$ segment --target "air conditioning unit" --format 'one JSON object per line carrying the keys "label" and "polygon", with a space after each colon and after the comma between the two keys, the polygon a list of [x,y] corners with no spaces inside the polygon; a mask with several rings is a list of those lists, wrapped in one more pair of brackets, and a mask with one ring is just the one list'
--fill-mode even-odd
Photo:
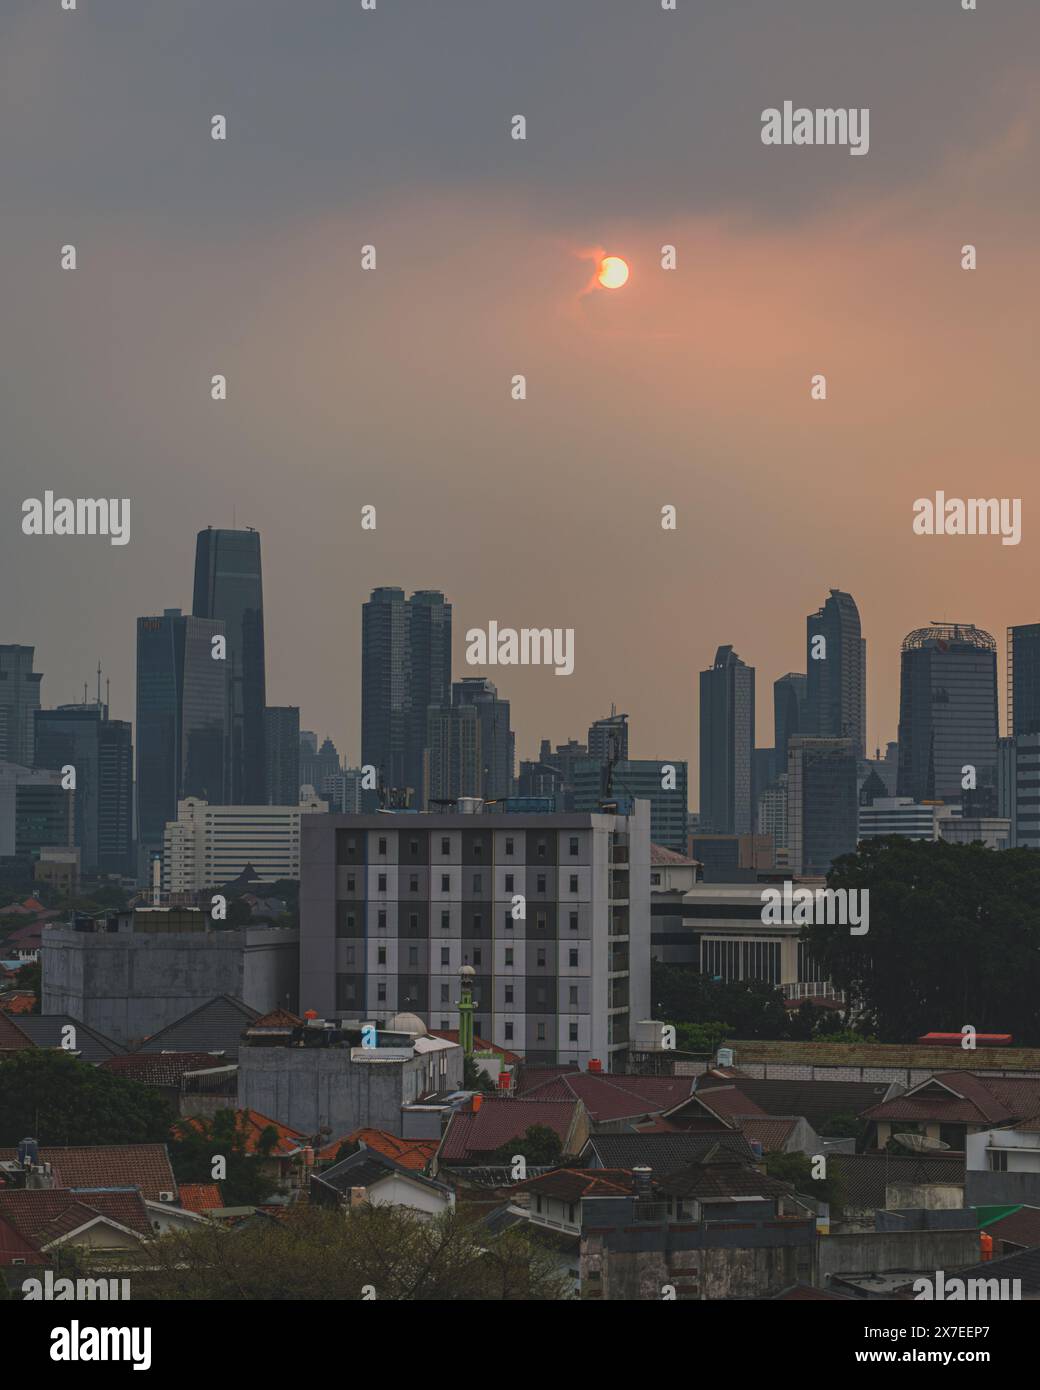
{"label": "air conditioning unit", "polygon": [[175,1193],[171,1191],[159,1191],[159,1202],[172,1203],[175,1201]]}

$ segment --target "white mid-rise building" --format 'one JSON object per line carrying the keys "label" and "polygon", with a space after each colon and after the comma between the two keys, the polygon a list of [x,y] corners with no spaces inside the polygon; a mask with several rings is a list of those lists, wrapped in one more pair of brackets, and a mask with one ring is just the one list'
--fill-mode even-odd
{"label": "white mid-rise building", "polygon": [[262,882],[300,878],[300,828],[302,815],[327,812],[327,803],[314,796],[294,806],[240,805],[213,805],[193,797],[178,802],[178,819],[167,824],[164,835],[162,889],[169,893],[191,893],[225,884],[239,877],[248,865]]}

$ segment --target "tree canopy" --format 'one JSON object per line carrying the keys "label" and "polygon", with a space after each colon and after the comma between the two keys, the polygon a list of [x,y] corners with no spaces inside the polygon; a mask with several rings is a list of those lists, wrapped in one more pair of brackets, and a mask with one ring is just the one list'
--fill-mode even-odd
{"label": "tree canopy", "polygon": [[123,1144],[166,1141],[174,1113],[171,1106],[154,1090],[83,1063],[62,1050],[35,1048],[7,1055],[0,1063],[0,1144],[10,1147],[26,1137],[34,1137],[43,1145]]}

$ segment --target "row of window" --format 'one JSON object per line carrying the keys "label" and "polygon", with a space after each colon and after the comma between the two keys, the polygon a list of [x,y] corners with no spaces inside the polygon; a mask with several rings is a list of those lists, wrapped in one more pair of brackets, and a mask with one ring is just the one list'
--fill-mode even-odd
{"label": "row of window", "polygon": [[[547,968],[547,948],[539,947],[536,951],[536,968]],[[419,965],[418,946],[409,946],[407,964],[414,967]],[[348,945],[345,949],[345,964],[350,965],[356,964],[356,946]],[[482,964],[482,948],[474,947],[470,952],[472,959],[469,963],[476,967]],[[377,965],[387,965],[387,946],[380,945],[377,949]],[[579,951],[571,948],[568,953],[570,968],[579,968]],[[451,966],[451,948],[441,947],[441,966]],[[504,964],[506,968],[514,966],[514,948],[506,948],[504,954]]]}
{"label": "row of window", "polygon": [[[547,926],[547,913],[538,910],[533,915],[536,930],[545,930]],[[352,934],[357,925],[357,914],[348,911],[345,915],[347,932]],[[504,913],[503,921],[505,930],[510,931],[515,930],[515,920],[510,909]],[[472,918],[472,932],[479,933],[483,927],[483,914],[475,913]],[[386,929],[388,915],[386,910],[377,910],[377,929]],[[451,911],[441,911],[441,930],[451,930]],[[579,928],[579,912],[570,912],[569,917],[569,930],[577,932]],[[419,913],[408,913],[409,919],[408,926],[410,930],[419,931]]]}
{"label": "row of window", "polygon": [[[479,893],[483,891],[483,875],[475,872],[472,876],[472,892]],[[536,892],[543,894],[547,892],[547,874],[538,874],[536,878]],[[419,874],[409,874],[408,892],[418,893],[420,889]],[[388,874],[380,873],[377,877],[377,892],[388,892]],[[504,891],[509,894],[515,892],[515,874],[505,874]],[[572,894],[579,893],[579,876],[573,873],[569,878],[568,891]],[[357,892],[357,874],[348,873],[346,892]],[[448,894],[451,890],[451,880],[449,874],[441,874],[441,891]]]}
{"label": "row of window", "polygon": [[[535,856],[544,859],[548,858],[548,841],[543,836],[535,841]],[[577,857],[579,853],[579,836],[569,836],[568,852],[571,857]],[[451,854],[451,838],[443,835],[440,839],[440,852],[443,857]],[[409,841],[409,854],[414,859],[420,854],[420,840],[412,837]],[[386,856],[388,852],[388,838],[381,835],[378,839],[377,852],[379,856]],[[515,837],[506,836],[504,852],[506,856],[513,856],[515,852]],[[475,859],[483,856],[483,844],[477,839],[470,847]],[[357,839],[351,836],[347,838],[348,851],[355,854],[358,848]]]}

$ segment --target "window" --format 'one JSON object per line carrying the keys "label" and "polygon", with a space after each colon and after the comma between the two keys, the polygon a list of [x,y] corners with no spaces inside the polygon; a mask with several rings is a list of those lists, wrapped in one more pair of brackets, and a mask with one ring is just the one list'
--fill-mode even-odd
{"label": "window", "polygon": [[387,948],[384,946],[378,946],[377,963],[384,966],[387,962]]}
{"label": "window", "polygon": [[445,966],[450,965],[450,948],[441,947],[441,964]]}
{"label": "window", "polygon": [[480,948],[475,948],[473,951],[473,962],[474,966],[480,965],[482,961],[482,953]]}
{"label": "window", "polygon": [[448,855],[450,852],[450,841],[449,837],[441,837],[441,851],[442,855]]}
{"label": "window", "polygon": [[352,945],[346,946],[345,953],[346,962],[349,966],[355,964],[356,955],[355,952],[355,947]]}
{"label": "window", "polygon": [[409,891],[416,894],[419,890],[419,876],[416,874],[411,874],[409,880]]}
{"label": "window", "polygon": [[579,954],[577,949],[570,949],[569,954],[569,966],[573,968],[577,968],[579,961]]}
{"label": "window", "polygon": [[379,929],[385,929],[387,924],[387,914],[385,910],[379,910],[377,914],[377,924]]}
{"label": "window", "polygon": [[380,837],[378,843],[378,853],[381,855],[386,855],[387,851],[387,841],[385,837]]}
{"label": "window", "polygon": [[537,948],[536,963],[538,967],[546,967],[546,948]]}
{"label": "window", "polygon": [[544,987],[540,987],[536,989],[536,1004],[545,1006],[546,1002],[546,991]]}
{"label": "window", "polygon": [[577,1022],[571,1022],[569,1025],[569,1041],[574,1042],[578,1041],[578,1026]]}
{"label": "window", "polygon": [[540,1195],[536,1195],[535,1201],[536,1203],[536,1210],[539,1215],[542,1211],[542,1198]]}
{"label": "window", "polygon": [[472,885],[474,893],[482,891],[482,874],[476,872],[473,876],[473,881]]}
{"label": "window", "polygon": [[505,965],[510,968],[514,963],[514,950],[511,948],[506,948],[505,953]]}
{"label": "window", "polygon": [[482,844],[479,840],[473,843],[473,853],[475,858],[482,857]]}
{"label": "window", "polygon": [[413,857],[417,857],[419,852],[419,844],[418,840],[413,838],[409,842],[410,852]]}
{"label": "window", "polygon": [[474,932],[479,933],[482,928],[482,914],[476,913],[473,917],[473,928]]}
{"label": "window", "polygon": [[441,879],[441,888],[442,892],[450,892],[450,875],[442,874]]}
{"label": "window", "polygon": [[990,1171],[1003,1172],[1008,1171],[1008,1156],[1006,1151],[995,1151],[991,1150],[989,1156],[989,1163]]}
{"label": "window", "polygon": [[380,982],[377,987],[377,1002],[386,1002],[387,997],[386,982]]}
{"label": "window", "polygon": [[543,838],[537,841],[537,857],[543,859],[547,857],[547,841]]}
{"label": "window", "polygon": [[415,945],[408,948],[408,964],[411,966],[418,966],[418,949]]}
{"label": "window", "polygon": [[441,1030],[448,1030],[450,1026],[450,1020],[446,1018],[442,1018],[440,1026],[441,1026]]}
{"label": "window", "polygon": [[573,835],[569,840],[569,852],[570,856],[575,857],[578,855],[579,849],[579,838]]}
{"label": "window", "polygon": [[352,873],[347,875],[347,891],[352,892],[356,891],[356,875]]}
{"label": "window", "polygon": [[446,984],[441,984],[440,989],[440,1002],[443,1004],[449,1002],[449,986]]}
{"label": "window", "polygon": [[504,988],[504,995],[505,1003],[510,1004],[514,1003],[514,989],[512,985],[506,985]]}
{"label": "window", "polygon": [[572,1005],[578,1005],[578,986],[569,986],[569,1003]]}
{"label": "window", "polygon": [[504,1034],[505,1040],[509,1041],[513,1040],[514,1033],[513,1032],[513,1023],[507,1021],[504,1025]]}
{"label": "window", "polygon": [[511,873],[505,875],[505,891],[511,894],[514,890],[514,884],[515,876]]}
{"label": "window", "polygon": [[536,891],[543,894],[546,892],[547,876],[544,874],[538,874],[536,882]]}
{"label": "window", "polygon": [[659,886],[661,882],[661,875],[658,871],[651,873],[651,886]]}
{"label": "window", "polygon": [[409,925],[411,929],[418,930],[419,922],[418,914],[413,912],[409,914]]}
{"label": "window", "polygon": [[514,839],[511,837],[506,837],[505,844],[505,854],[508,856],[514,856]]}
{"label": "window", "polygon": [[573,874],[569,876],[569,890],[571,894],[577,894],[579,881],[577,875]]}
{"label": "window", "polygon": [[571,1202],[568,1206],[568,1220],[571,1225],[576,1224],[576,1204]]}
{"label": "window", "polygon": [[576,911],[569,914],[569,925],[571,931],[578,931],[579,914]]}
{"label": "window", "polygon": [[536,928],[539,930],[543,930],[546,928],[547,920],[545,912],[540,912],[536,914]]}
{"label": "window", "polygon": [[512,915],[511,911],[507,910],[504,916],[504,924],[506,930],[513,930],[514,928]]}
{"label": "window", "polygon": [[543,1023],[537,1023],[537,1041],[546,1041],[546,1025]]}
{"label": "window", "polygon": [[378,891],[383,892],[387,891],[387,876],[384,872],[378,875]]}

